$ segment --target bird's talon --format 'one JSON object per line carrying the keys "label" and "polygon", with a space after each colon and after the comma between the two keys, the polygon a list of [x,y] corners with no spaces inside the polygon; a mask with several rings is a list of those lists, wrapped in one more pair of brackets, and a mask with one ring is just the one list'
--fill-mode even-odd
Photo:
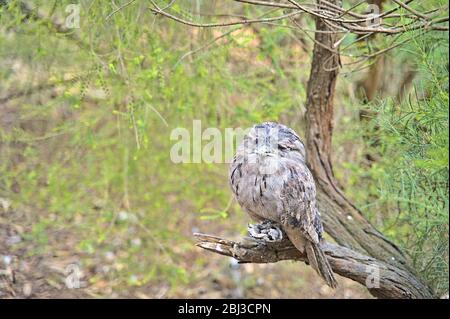
{"label": "bird's talon", "polygon": [[268,242],[272,242],[281,241],[283,238],[283,234],[280,228],[271,221],[265,221],[261,223],[252,225],[253,224],[248,224],[248,231],[249,235],[253,238],[262,240]]}

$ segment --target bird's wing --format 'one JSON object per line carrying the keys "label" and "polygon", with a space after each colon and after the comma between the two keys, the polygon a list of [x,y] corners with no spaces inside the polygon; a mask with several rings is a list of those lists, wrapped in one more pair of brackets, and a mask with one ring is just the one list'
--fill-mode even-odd
{"label": "bird's wing", "polygon": [[286,166],[287,168],[283,177],[284,181],[281,193],[283,205],[283,211],[281,214],[282,223],[291,228],[299,229],[304,237],[315,243],[319,243],[321,236],[321,229],[316,226],[321,223],[316,206],[316,189],[313,177],[306,165],[302,163],[295,163],[291,162]]}
{"label": "bird's wing", "polygon": [[322,231],[322,227],[319,213],[316,207],[316,189],[312,174],[303,162],[296,162],[286,166],[288,170],[283,174],[284,182],[281,194],[281,199],[284,207],[281,216],[281,223],[287,235],[291,241],[298,250],[306,252],[308,262],[326,282],[330,287],[335,288],[337,283],[330,265],[326,256],[320,246]]}

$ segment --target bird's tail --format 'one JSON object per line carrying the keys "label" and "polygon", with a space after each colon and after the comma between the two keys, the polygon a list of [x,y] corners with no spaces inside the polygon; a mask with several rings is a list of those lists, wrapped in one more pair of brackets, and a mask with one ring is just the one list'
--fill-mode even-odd
{"label": "bird's tail", "polygon": [[314,243],[310,241],[307,241],[305,247],[306,252],[309,263],[316,271],[326,282],[329,287],[333,288],[337,288],[337,282],[335,278],[331,267],[324,253],[319,244]]}

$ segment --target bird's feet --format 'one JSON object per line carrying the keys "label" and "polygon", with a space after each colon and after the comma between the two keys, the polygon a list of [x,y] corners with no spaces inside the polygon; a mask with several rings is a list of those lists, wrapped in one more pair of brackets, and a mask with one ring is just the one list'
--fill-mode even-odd
{"label": "bird's feet", "polygon": [[271,221],[267,220],[257,224],[248,224],[248,232],[251,237],[256,239],[261,240],[268,242],[275,242],[283,240],[283,232],[279,226],[279,225]]}

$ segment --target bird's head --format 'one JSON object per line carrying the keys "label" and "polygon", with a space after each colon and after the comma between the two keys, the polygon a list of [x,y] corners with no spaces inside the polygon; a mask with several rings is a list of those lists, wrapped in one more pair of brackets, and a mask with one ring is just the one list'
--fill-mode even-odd
{"label": "bird's head", "polygon": [[245,137],[241,145],[241,151],[246,155],[259,161],[266,158],[279,157],[293,158],[305,161],[305,148],[303,143],[295,132],[291,129],[281,124],[273,122],[265,122],[260,124],[253,126]]}

